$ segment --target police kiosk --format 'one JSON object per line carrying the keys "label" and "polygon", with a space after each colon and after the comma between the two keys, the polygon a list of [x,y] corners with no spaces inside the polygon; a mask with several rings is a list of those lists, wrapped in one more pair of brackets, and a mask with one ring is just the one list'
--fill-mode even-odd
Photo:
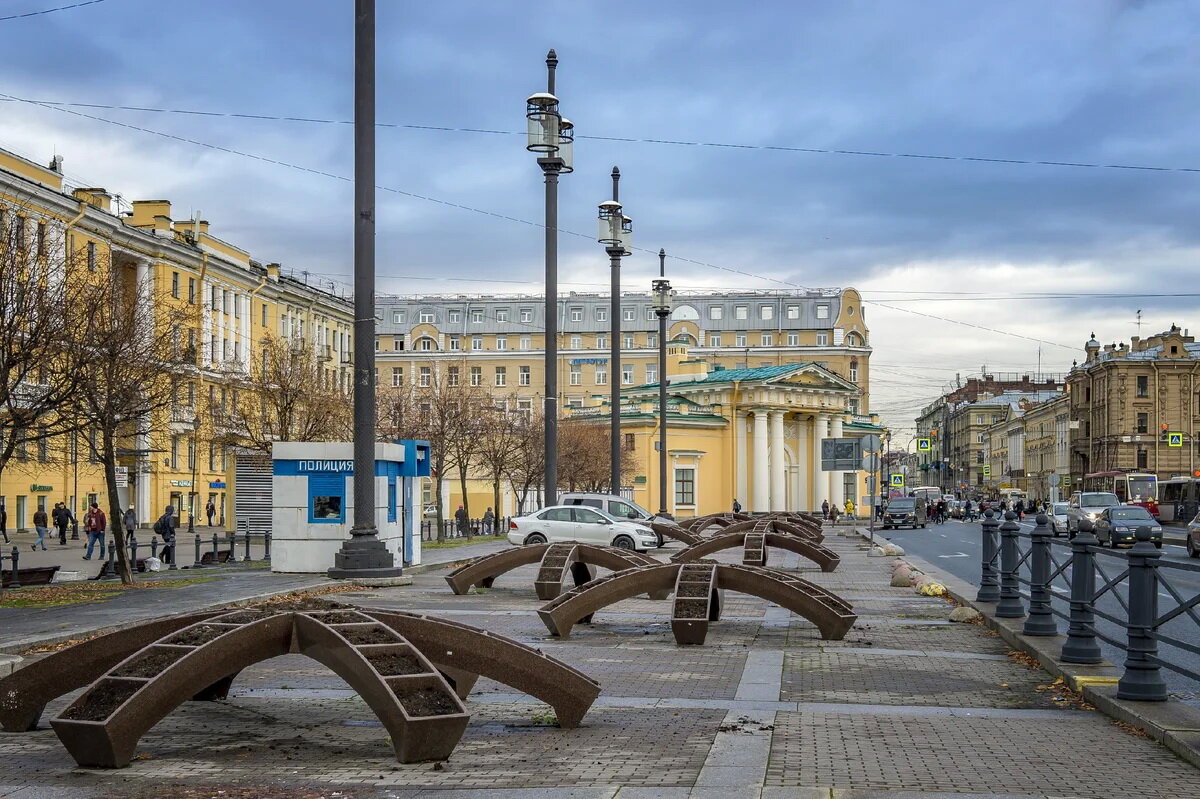
{"label": "police kiosk", "polygon": [[[271,571],[295,573],[326,573],[345,540],[349,538],[353,517],[353,443],[277,442],[272,446],[273,488]],[[420,564],[419,514],[412,503],[415,479],[429,475],[429,442],[410,440],[375,444],[375,519],[379,538],[394,555],[397,563],[411,565]]]}

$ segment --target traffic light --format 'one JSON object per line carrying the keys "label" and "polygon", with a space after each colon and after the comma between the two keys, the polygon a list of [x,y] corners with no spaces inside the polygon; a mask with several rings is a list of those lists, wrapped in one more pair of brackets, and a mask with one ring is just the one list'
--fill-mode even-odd
{"label": "traffic light", "polygon": [[1160,442],[1165,443],[1168,441],[1168,425],[1164,423],[1160,425]]}

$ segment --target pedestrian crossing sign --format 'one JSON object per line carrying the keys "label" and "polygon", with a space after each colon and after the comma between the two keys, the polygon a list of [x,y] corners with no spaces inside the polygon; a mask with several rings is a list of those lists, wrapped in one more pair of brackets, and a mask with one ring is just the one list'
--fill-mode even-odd
{"label": "pedestrian crossing sign", "polygon": [[1169,447],[1179,448],[1183,446],[1183,432],[1172,432],[1168,431],[1167,436],[1167,442]]}
{"label": "pedestrian crossing sign", "polygon": [[901,488],[905,486],[904,475],[901,473],[890,474],[890,485],[893,487],[897,487]]}
{"label": "pedestrian crossing sign", "polygon": [[931,451],[931,440],[928,438],[919,438],[917,441],[917,450],[920,452],[927,452]]}
{"label": "pedestrian crossing sign", "polygon": [[990,465],[983,465],[982,472],[983,476],[990,476]]}

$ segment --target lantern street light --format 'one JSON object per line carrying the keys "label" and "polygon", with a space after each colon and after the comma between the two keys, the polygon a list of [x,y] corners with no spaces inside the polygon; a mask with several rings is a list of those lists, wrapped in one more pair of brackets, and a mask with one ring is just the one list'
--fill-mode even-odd
{"label": "lantern street light", "polygon": [[544,437],[545,457],[543,487],[545,505],[554,505],[557,499],[558,343],[557,262],[558,204],[558,175],[572,172],[574,125],[561,116],[555,91],[555,72],[558,60],[553,48],[547,55],[547,91],[533,94],[527,98],[527,150],[538,155],[537,162],[543,172],[545,181],[545,291],[544,314],[545,335],[544,350]]}
{"label": "lantern street light", "polygon": [[667,320],[672,311],[672,299],[674,292],[665,276],[665,250],[661,248],[659,253],[660,267],[660,278],[653,281],[653,309],[658,319],[659,423],[659,516],[669,516],[667,501],[667,476],[668,472],[667,459],[667,367],[666,352]]}
{"label": "lantern street light", "polygon": [[620,171],[615,165],[612,171],[612,199],[600,203],[598,217],[598,240],[604,247],[610,259],[610,380],[610,493],[619,496],[621,484],[620,476],[621,456],[620,397],[622,376],[621,367],[621,313],[620,270],[622,257],[631,254],[632,230],[632,220],[624,214],[619,199]]}

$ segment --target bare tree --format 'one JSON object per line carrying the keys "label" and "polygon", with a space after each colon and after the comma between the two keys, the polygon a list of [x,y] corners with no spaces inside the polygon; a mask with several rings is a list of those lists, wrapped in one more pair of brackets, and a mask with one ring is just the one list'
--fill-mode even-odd
{"label": "bare tree", "polygon": [[49,459],[52,440],[79,429],[78,419],[67,410],[80,388],[79,366],[83,349],[76,346],[80,311],[74,301],[87,278],[86,260],[69,251],[66,234],[60,221],[41,218],[29,208],[0,205],[0,375],[0,476],[14,457],[23,457],[31,446],[38,448],[40,459]]}
{"label": "bare tree", "polygon": [[475,464],[480,474],[489,479],[492,487],[493,501],[492,507],[496,514],[500,514],[500,492],[502,481],[511,480],[516,468],[524,434],[523,430],[528,414],[509,410],[505,408],[497,408],[490,414],[476,442]]}
{"label": "bare tree", "polygon": [[133,583],[121,516],[116,477],[119,447],[137,435],[146,435],[178,422],[192,427],[195,414],[175,405],[180,382],[198,376],[195,351],[185,343],[182,333],[196,324],[195,316],[166,293],[158,294],[150,283],[138,284],[131,266],[117,265],[106,259],[96,263],[89,282],[75,298],[80,345],[86,355],[78,367],[83,383],[72,409],[81,424],[90,432],[96,458],[102,464],[109,501],[109,524],[117,554],[118,572],[123,583]]}
{"label": "bare tree", "polygon": [[519,416],[514,430],[516,441],[508,472],[508,476],[519,507],[523,509],[526,505],[530,493],[541,484],[544,478],[545,454],[543,418],[540,411],[536,410],[530,414]]}
{"label": "bare tree", "polygon": [[[609,429],[608,424],[590,420],[580,420],[561,424],[558,429],[558,448],[559,478],[572,491],[608,492],[610,483],[610,465],[611,459]],[[631,479],[636,470],[631,451],[623,447],[621,451],[621,471],[622,483]]]}
{"label": "bare tree", "polygon": [[232,366],[225,368],[222,382],[230,386],[211,402],[208,414],[219,432],[213,438],[224,446],[239,446],[269,452],[274,441],[312,442],[317,441],[347,441],[352,435],[352,405],[342,388],[328,383],[313,344],[298,338],[290,339],[267,334],[261,341],[254,357],[242,368]]}

